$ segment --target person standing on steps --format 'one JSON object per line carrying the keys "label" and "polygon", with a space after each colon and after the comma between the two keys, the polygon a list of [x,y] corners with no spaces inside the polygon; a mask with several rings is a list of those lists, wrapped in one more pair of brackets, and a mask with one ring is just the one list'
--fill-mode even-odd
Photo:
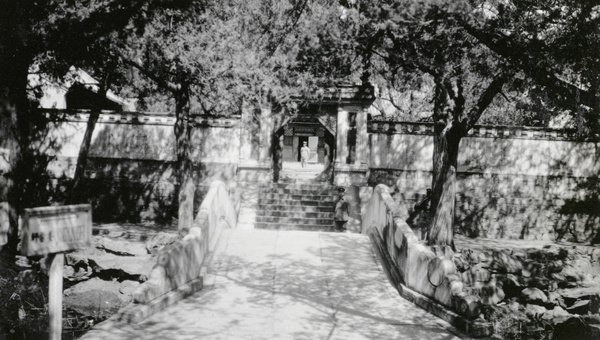
{"label": "person standing on steps", "polygon": [[301,155],[301,163],[302,167],[305,167],[307,163],[310,153],[310,149],[307,145],[307,141],[303,142],[303,146],[300,151]]}
{"label": "person standing on steps", "polygon": [[335,225],[336,231],[342,232],[346,230],[346,223],[348,222],[350,210],[350,205],[349,201],[345,198],[345,189],[340,187],[338,190],[338,199],[335,205]]}

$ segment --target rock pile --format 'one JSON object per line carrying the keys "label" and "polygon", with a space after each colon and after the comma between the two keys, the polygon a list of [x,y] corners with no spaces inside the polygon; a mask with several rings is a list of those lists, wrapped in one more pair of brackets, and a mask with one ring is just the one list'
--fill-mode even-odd
{"label": "rock pile", "polygon": [[125,233],[112,232],[106,235],[94,236],[94,246],[65,254],[64,280],[64,305],[66,309],[84,317],[92,319],[96,322],[103,320],[114,314],[123,306],[132,301],[132,294],[136,287],[146,280],[155,262],[154,256],[158,250],[178,239],[177,234],[161,232],[147,240],[138,239],[128,239]]}
{"label": "rock pile", "polygon": [[[553,333],[553,339],[563,339],[562,330],[575,323],[581,332],[576,339],[600,339],[600,248],[580,246],[565,247],[552,245],[541,249],[526,249],[517,251],[506,249],[464,250],[454,255],[453,261],[462,279],[465,292],[479,297],[482,306],[479,318],[495,323],[496,333],[510,337],[511,333],[520,328],[534,338],[542,334],[547,339]],[[520,337],[529,335],[525,334],[511,334]]]}

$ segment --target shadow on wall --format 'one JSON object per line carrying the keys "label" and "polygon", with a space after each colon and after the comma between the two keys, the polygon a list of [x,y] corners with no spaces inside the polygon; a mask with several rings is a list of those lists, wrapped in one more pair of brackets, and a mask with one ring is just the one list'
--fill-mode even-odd
{"label": "shadow on wall", "polygon": [[598,204],[597,155],[595,143],[580,143],[568,141],[501,139],[476,140],[477,145],[462,145],[459,167],[456,213],[456,232],[472,237],[504,238],[587,242],[591,241],[598,242],[600,209]]}
{"label": "shadow on wall", "polygon": [[[86,178],[82,183],[81,201],[86,201],[93,205],[94,221],[107,222],[122,221],[135,223],[145,221],[154,221],[161,224],[171,223],[172,219],[177,216],[177,202],[174,184],[149,181],[145,182],[137,179],[140,177],[128,177],[124,176],[115,178],[108,177],[94,178]],[[144,163],[140,166],[153,173],[171,173],[173,167],[173,163],[153,164]],[[109,168],[110,164],[103,162],[103,169]]]}
{"label": "shadow on wall", "polygon": [[396,189],[401,189],[406,199],[413,199],[412,196],[418,194],[424,194],[431,185],[431,176],[433,144],[433,137],[422,135],[404,135],[392,134],[396,130],[389,128],[387,134],[370,134],[369,139],[371,151],[371,169],[368,181],[369,186],[375,186],[378,184],[385,184],[390,187]]}
{"label": "shadow on wall", "polygon": [[[11,202],[16,202],[22,208],[46,206],[64,202],[66,200],[67,190],[70,180],[63,176],[59,178],[54,177],[49,165],[56,160],[56,156],[60,151],[65,143],[66,137],[54,134],[53,130],[61,124],[62,116],[51,119],[45,116],[39,111],[33,111],[31,119],[32,124],[31,141],[27,150],[22,153],[22,157],[11,173],[1,174],[0,179],[0,193],[3,198],[11,194],[6,191],[8,180],[12,180],[15,185],[15,189],[12,193],[17,197],[10,197]],[[8,163],[8,158],[2,160]]]}
{"label": "shadow on wall", "polygon": [[95,221],[102,222],[125,221],[130,222],[155,221],[159,223],[170,223],[173,217],[177,216],[177,203],[175,191],[176,181],[174,176],[175,168],[174,140],[171,126],[165,125],[149,126],[130,124],[98,124],[90,149],[81,192],[77,193],[77,201],[92,203]]}
{"label": "shadow on wall", "polygon": [[[597,177],[600,172],[600,152],[596,143],[571,141],[548,134],[540,136],[538,131],[526,131],[507,138],[499,134],[491,137],[491,130],[480,136],[469,136],[462,139],[458,162],[456,206],[455,210],[456,232],[471,237],[477,237],[574,241],[578,242],[599,241],[600,207],[598,197],[600,189]],[[424,134],[395,134],[391,127],[386,132],[370,133],[371,161],[369,185],[386,184],[395,191],[394,196],[404,201],[410,207],[420,201],[431,184],[431,156],[433,148],[431,136]]]}
{"label": "shadow on wall", "polygon": [[556,222],[555,230],[557,239],[562,239],[576,242],[589,241],[593,244],[600,244],[600,189],[598,178],[588,178],[576,184],[577,190],[583,192],[583,197],[569,199],[565,200],[559,211],[561,218]]}
{"label": "shadow on wall", "polygon": [[[94,219],[101,222],[118,221],[138,222],[153,221],[160,223],[170,223],[177,215],[178,198],[177,193],[178,187],[175,139],[172,125],[112,124],[99,124],[92,143],[80,201],[87,201],[94,206]],[[208,184],[214,180],[220,180],[227,183],[235,177],[236,165],[232,156],[238,151],[238,144],[232,141],[240,140],[233,128],[198,125],[192,131],[190,149],[190,157],[194,165],[194,179],[196,186],[194,216],[208,189]]]}

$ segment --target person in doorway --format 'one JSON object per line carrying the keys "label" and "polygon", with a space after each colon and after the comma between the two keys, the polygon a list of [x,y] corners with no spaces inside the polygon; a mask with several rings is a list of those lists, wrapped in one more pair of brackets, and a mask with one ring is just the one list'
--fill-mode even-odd
{"label": "person in doorway", "polygon": [[338,188],[338,199],[335,205],[335,225],[336,231],[342,232],[346,230],[346,224],[349,220],[350,206],[350,202],[346,199],[345,194],[345,188]]}
{"label": "person in doorway", "polygon": [[310,149],[307,145],[307,141],[303,142],[303,146],[300,151],[301,155],[301,163],[302,167],[305,167],[308,161],[308,160],[310,153]]}

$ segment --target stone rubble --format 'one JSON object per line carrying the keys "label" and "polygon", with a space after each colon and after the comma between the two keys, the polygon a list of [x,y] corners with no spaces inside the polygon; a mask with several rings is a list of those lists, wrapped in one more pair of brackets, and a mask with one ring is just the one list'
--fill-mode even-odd
{"label": "stone rubble", "polygon": [[[528,336],[540,336],[550,328],[555,328],[552,339],[565,339],[566,329],[575,325],[579,327],[577,339],[600,339],[600,249],[586,246],[572,246],[550,245],[540,249],[464,249],[454,255],[453,261],[465,286],[464,290],[480,299],[481,313],[479,317],[496,323],[496,333],[513,332],[506,324],[518,325],[529,332]],[[510,337],[518,335],[505,333]],[[544,323],[553,326],[543,327]]]}
{"label": "stone rubble", "polygon": [[149,240],[127,239],[127,233],[119,231],[111,231],[110,233],[93,237],[93,246],[65,254],[65,265],[63,269],[64,287],[64,304],[66,309],[75,312],[80,315],[99,321],[106,319],[118,311],[123,306],[132,301],[133,292],[147,277],[155,263],[155,254],[161,248],[179,239],[179,235],[172,233],[160,232]]}

